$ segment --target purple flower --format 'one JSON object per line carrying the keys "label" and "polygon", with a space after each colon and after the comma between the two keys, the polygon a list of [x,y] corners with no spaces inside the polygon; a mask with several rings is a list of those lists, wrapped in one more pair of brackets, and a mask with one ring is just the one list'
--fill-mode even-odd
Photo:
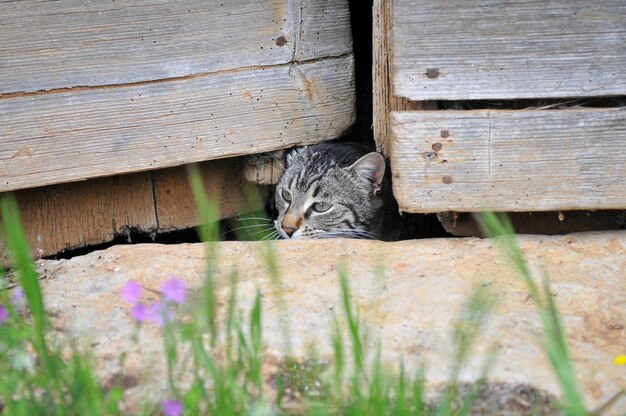
{"label": "purple flower", "polygon": [[24,294],[22,286],[18,286],[13,292],[11,299],[11,303],[15,309],[19,311],[19,310],[23,309],[26,305],[26,300]]}
{"label": "purple flower", "polygon": [[179,304],[185,303],[186,294],[186,290],[185,285],[183,281],[175,277],[170,277],[163,285],[161,288],[162,293],[166,302],[173,302]]}
{"label": "purple flower", "polygon": [[173,310],[168,307],[166,303],[157,303],[151,304],[149,309],[147,318],[159,326],[164,326],[166,322],[170,321],[174,318],[175,314]]}
{"label": "purple flower", "polygon": [[126,302],[131,303],[136,303],[140,298],[142,289],[140,284],[133,280],[128,280],[121,292],[121,296]]}
{"label": "purple flower", "polygon": [[177,400],[173,399],[169,399],[165,401],[162,403],[163,413],[166,416],[177,416],[181,415],[183,410],[183,406],[182,403]]}
{"label": "purple flower", "polygon": [[148,307],[144,304],[140,302],[137,302],[131,309],[130,313],[132,318],[139,323],[144,321],[149,318],[150,313],[149,312]]}
{"label": "purple flower", "polygon": [[7,320],[9,316],[8,310],[3,306],[5,305],[0,305],[0,325],[4,324]]}

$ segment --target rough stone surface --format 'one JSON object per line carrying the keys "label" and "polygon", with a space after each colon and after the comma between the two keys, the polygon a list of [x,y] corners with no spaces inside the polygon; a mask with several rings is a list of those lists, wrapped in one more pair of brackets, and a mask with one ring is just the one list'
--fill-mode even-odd
{"label": "rough stone surface", "polygon": [[[428,382],[434,386],[448,379],[451,359],[451,327],[464,301],[476,285],[485,285],[498,298],[497,306],[462,377],[466,381],[475,380],[490,347],[497,347],[497,360],[489,376],[491,381],[518,384],[527,383],[557,396],[561,395],[558,384],[540,347],[541,326],[533,304],[523,283],[491,240],[469,239],[434,239],[391,243],[351,240],[275,242],[274,246],[280,267],[281,286],[288,311],[289,344],[295,354],[306,355],[313,344],[321,356],[331,354],[330,336],[333,314],[341,314],[338,269],[343,262],[348,266],[352,292],[371,339],[382,340],[385,360],[394,366],[402,359],[408,368],[425,362]],[[145,398],[165,387],[161,332],[149,324],[141,328],[136,344],[131,341],[137,330],[128,313],[128,306],[120,297],[120,291],[127,279],[135,279],[147,288],[158,290],[163,281],[173,274],[182,278],[192,290],[201,287],[205,265],[203,245],[199,244],[163,245],[150,244],[114,247],[69,260],[39,261],[38,265],[47,277],[43,282],[46,304],[56,328],[93,346],[100,373],[106,381],[118,372],[118,357],[123,350],[128,352],[125,383],[130,387],[132,400]],[[613,232],[576,234],[558,237],[522,236],[518,239],[533,269],[549,275],[552,282],[552,292],[563,317],[579,381],[590,409],[597,408],[626,386],[626,367],[614,365],[615,356],[626,353],[626,232]],[[260,243],[220,242],[217,275],[219,298],[226,302],[230,271],[238,269],[238,296],[240,307],[249,308],[258,288],[263,293],[263,329],[268,352],[281,356],[286,344],[278,317],[280,309],[271,293],[271,283],[265,268]],[[626,411],[626,398],[622,397],[608,414],[619,414]]]}

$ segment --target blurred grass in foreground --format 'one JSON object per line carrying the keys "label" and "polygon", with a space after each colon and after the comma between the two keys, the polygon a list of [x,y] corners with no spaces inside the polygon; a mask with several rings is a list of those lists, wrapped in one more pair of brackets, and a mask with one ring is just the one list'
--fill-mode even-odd
{"label": "blurred grass in foreground", "polygon": [[[331,339],[325,340],[332,346],[333,356],[330,362],[289,358],[289,333],[286,304],[282,299],[279,264],[271,241],[260,248],[273,285],[269,291],[284,318],[283,326],[286,357],[282,373],[278,375],[272,392],[264,382],[263,312],[260,292],[245,315],[237,303],[237,272],[233,271],[229,281],[230,295],[225,305],[219,311],[215,283],[215,266],[219,253],[218,205],[207,197],[197,169],[191,167],[190,176],[200,219],[199,233],[206,246],[207,264],[201,302],[191,310],[193,318],[182,323],[174,319],[165,319],[163,328],[168,392],[165,397],[152,397],[139,413],[147,415],[264,415],[287,414],[338,415],[469,415],[485,384],[491,360],[484,362],[483,378],[469,388],[459,385],[458,377],[495,303],[492,295],[483,288],[477,288],[470,294],[451,331],[455,350],[450,365],[452,372],[448,383],[438,400],[426,401],[424,368],[407,369],[400,363],[392,370],[381,361],[385,345],[368,338],[359,315],[359,307],[351,295],[347,267],[340,268],[338,281],[343,310],[335,319]],[[23,309],[15,308],[8,288],[0,289],[0,303],[8,313],[0,325],[0,415],[122,415],[123,386],[117,384],[105,386],[95,374],[91,352],[72,347],[71,355],[63,354],[55,332],[48,324],[39,282],[21,226],[15,200],[6,195],[0,203],[2,218],[1,234],[8,247],[14,267],[28,304]],[[562,412],[568,415],[588,415],[577,386],[563,328],[556,305],[550,296],[547,277],[539,287],[532,276],[506,219],[489,213],[478,217],[486,232],[495,238],[524,280],[540,316],[544,331],[543,346],[563,391]],[[183,389],[179,381],[184,375],[190,381]],[[5,286],[9,283],[3,272],[1,283]],[[298,393],[297,401],[289,398],[294,391]]]}
{"label": "blurred grass in foreground", "polygon": [[490,237],[494,238],[497,245],[503,250],[504,254],[525,281],[526,286],[539,314],[543,330],[542,346],[558,379],[563,396],[562,409],[566,415],[584,415],[589,414],[584,406],[581,393],[578,387],[563,325],[555,302],[550,293],[550,287],[549,278],[544,275],[541,286],[537,285],[517,241],[512,225],[506,216],[492,213],[484,213],[476,217],[483,231]]}

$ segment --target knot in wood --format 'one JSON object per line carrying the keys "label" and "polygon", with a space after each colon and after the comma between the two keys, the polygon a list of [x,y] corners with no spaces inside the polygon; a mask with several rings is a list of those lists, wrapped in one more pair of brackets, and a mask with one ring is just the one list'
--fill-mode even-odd
{"label": "knot in wood", "polygon": [[433,78],[437,78],[440,74],[440,72],[438,68],[428,68],[426,72],[427,77],[432,79]]}

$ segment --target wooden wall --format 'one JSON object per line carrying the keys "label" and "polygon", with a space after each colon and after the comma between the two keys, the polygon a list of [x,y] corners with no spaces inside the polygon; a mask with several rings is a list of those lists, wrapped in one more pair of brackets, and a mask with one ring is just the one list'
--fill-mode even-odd
{"label": "wooden wall", "polygon": [[151,0],[124,2],[57,1],[47,2],[25,0],[3,4],[0,14],[0,44],[8,46],[0,73],[0,192],[103,176],[149,170],[205,160],[276,150],[298,144],[320,142],[338,137],[354,120],[353,62],[347,2],[323,0],[283,1],[258,0],[204,1],[191,0],[174,2]]}
{"label": "wooden wall", "polygon": [[184,0],[178,1],[146,0],[118,1],[62,0],[51,2],[21,0],[1,3],[0,21],[0,192],[16,191],[32,245],[47,253],[106,241],[130,228],[154,233],[196,225],[183,167],[174,168],[189,163],[224,158],[203,166],[208,184],[221,190],[224,216],[233,215],[240,197],[243,166],[230,158],[334,139],[348,129],[355,119],[354,71],[348,0]]}
{"label": "wooden wall", "polygon": [[[528,211],[625,209],[626,203],[626,108],[589,108],[579,99],[580,107],[567,107],[573,99],[626,95],[626,3],[620,0],[586,1],[558,0],[554,1],[524,0],[509,2],[474,0],[435,2],[423,0],[376,0],[374,4],[375,60],[374,76],[375,134],[379,148],[390,156],[394,180],[394,193],[403,211],[419,213],[450,211]],[[524,110],[502,110],[518,99],[551,100],[563,103],[546,109],[538,106]],[[479,100],[483,108],[492,103],[492,110],[467,110],[472,107],[460,105],[461,111],[441,110],[446,102]]]}

